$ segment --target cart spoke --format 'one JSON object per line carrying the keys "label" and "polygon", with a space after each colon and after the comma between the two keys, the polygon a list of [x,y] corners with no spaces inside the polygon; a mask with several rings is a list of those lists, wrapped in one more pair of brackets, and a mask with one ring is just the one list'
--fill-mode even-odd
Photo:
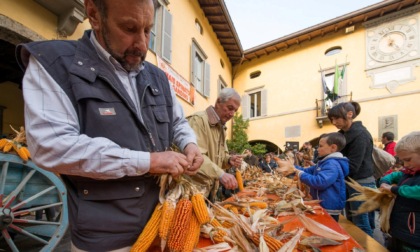
{"label": "cart spoke", "polygon": [[17,223],[32,224],[38,224],[53,225],[57,225],[57,226],[61,224],[58,222],[54,222],[38,220],[21,219],[14,219],[13,223]]}
{"label": "cart spoke", "polygon": [[8,227],[10,228],[21,234],[33,239],[46,245],[48,244],[48,241],[45,240],[31,233],[30,233],[23,229],[13,224],[12,224]]}
{"label": "cart spoke", "polygon": [[[4,196],[3,195],[4,193],[4,190],[6,183],[5,184],[6,179],[7,171],[8,173],[9,162],[4,162],[2,166],[2,171],[0,175],[0,195]],[[0,206],[2,206],[2,202],[0,202]]]}
{"label": "cart spoke", "polygon": [[52,204],[39,206],[31,208],[26,209],[24,210],[13,212],[13,213],[15,217],[23,215],[28,214],[31,212],[34,212],[38,210],[43,210],[52,207],[58,206],[62,206],[64,204],[61,202],[57,202],[59,203],[54,203]]}
{"label": "cart spoke", "polygon": [[55,186],[50,186],[52,187],[47,188],[44,190],[26,199],[18,204],[17,203],[14,207],[13,205],[12,211],[14,211],[25,205],[29,202],[33,200],[38,198],[39,197],[52,190],[56,188]]}
{"label": "cart spoke", "polygon": [[5,240],[13,252],[19,252],[18,248],[17,248],[12,239],[10,235],[6,229],[3,229],[2,231],[2,235]]}
{"label": "cart spoke", "polygon": [[7,200],[4,205],[6,207],[10,207],[10,206],[19,193],[26,184],[34,174],[35,174],[36,170],[31,170],[20,183],[16,188],[15,190],[11,192],[10,196]]}

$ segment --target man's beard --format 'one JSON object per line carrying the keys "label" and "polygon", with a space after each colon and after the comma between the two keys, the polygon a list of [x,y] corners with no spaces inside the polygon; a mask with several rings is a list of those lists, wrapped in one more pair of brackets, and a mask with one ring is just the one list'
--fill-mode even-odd
{"label": "man's beard", "polygon": [[[140,65],[145,60],[146,54],[141,52],[141,51],[133,49],[127,49],[124,53],[124,55],[119,54],[115,52],[112,48],[112,44],[109,38],[109,33],[107,28],[105,24],[102,29],[102,33],[104,44],[105,42],[106,49],[115,60],[119,62],[124,69],[129,72],[130,71],[138,69]],[[125,58],[127,56],[140,56],[141,60],[137,63],[131,64],[127,62]]]}

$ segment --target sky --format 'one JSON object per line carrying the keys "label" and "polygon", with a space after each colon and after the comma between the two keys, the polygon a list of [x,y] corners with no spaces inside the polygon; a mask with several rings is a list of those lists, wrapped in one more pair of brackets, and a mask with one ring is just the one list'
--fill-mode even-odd
{"label": "sky", "polygon": [[224,0],[234,25],[243,49],[246,50],[259,45],[321,23],[380,2],[379,0],[344,0],[340,1],[334,0]]}

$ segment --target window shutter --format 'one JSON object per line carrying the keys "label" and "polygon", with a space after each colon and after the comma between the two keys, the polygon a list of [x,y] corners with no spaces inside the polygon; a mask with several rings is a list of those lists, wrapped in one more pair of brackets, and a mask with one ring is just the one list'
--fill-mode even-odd
{"label": "window shutter", "polygon": [[195,83],[195,52],[196,54],[195,49],[196,51],[194,43],[192,43],[191,48],[191,55],[190,60],[191,64],[190,68],[191,67],[190,77],[190,81],[193,85],[194,87],[196,86]]}
{"label": "window shutter", "polygon": [[267,114],[267,91],[268,90],[264,89],[262,90],[261,91],[261,116],[266,116]]}
{"label": "window shutter", "polygon": [[243,95],[241,100],[242,100],[241,104],[242,110],[242,115],[244,120],[249,119],[250,117],[250,100],[249,102],[250,96],[248,94],[244,94],[246,95]]}
{"label": "window shutter", "polygon": [[206,61],[205,63],[204,76],[204,85],[203,90],[205,98],[210,96],[210,63],[209,65]]}
{"label": "window shutter", "polygon": [[162,47],[162,57],[170,63],[171,61],[171,51],[172,43],[171,39],[172,35],[172,16],[170,12],[165,8],[163,8],[163,26]]}

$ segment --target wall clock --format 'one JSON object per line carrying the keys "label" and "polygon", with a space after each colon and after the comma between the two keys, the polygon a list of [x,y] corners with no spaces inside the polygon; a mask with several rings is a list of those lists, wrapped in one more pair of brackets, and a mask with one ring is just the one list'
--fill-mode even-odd
{"label": "wall clock", "polygon": [[420,57],[419,48],[419,39],[418,22],[417,17],[409,17],[395,20],[371,28],[367,30],[367,51],[367,68],[375,68],[410,60]]}
{"label": "wall clock", "polygon": [[366,46],[365,50],[366,60],[366,74],[372,81],[370,88],[385,88],[391,93],[395,92],[399,85],[414,81],[416,78],[414,74],[414,68],[420,65],[420,6],[416,5],[378,18],[367,21],[362,24],[365,26]]}
{"label": "wall clock", "polygon": [[415,44],[417,35],[417,31],[411,26],[403,24],[392,24],[394,25],[387,26],[378,30],[376,34],[369,40],[368,53],[372,59],[381,62],[387,62],[394,61],[400,59],[405,56],[411,52],[417,53]]}

